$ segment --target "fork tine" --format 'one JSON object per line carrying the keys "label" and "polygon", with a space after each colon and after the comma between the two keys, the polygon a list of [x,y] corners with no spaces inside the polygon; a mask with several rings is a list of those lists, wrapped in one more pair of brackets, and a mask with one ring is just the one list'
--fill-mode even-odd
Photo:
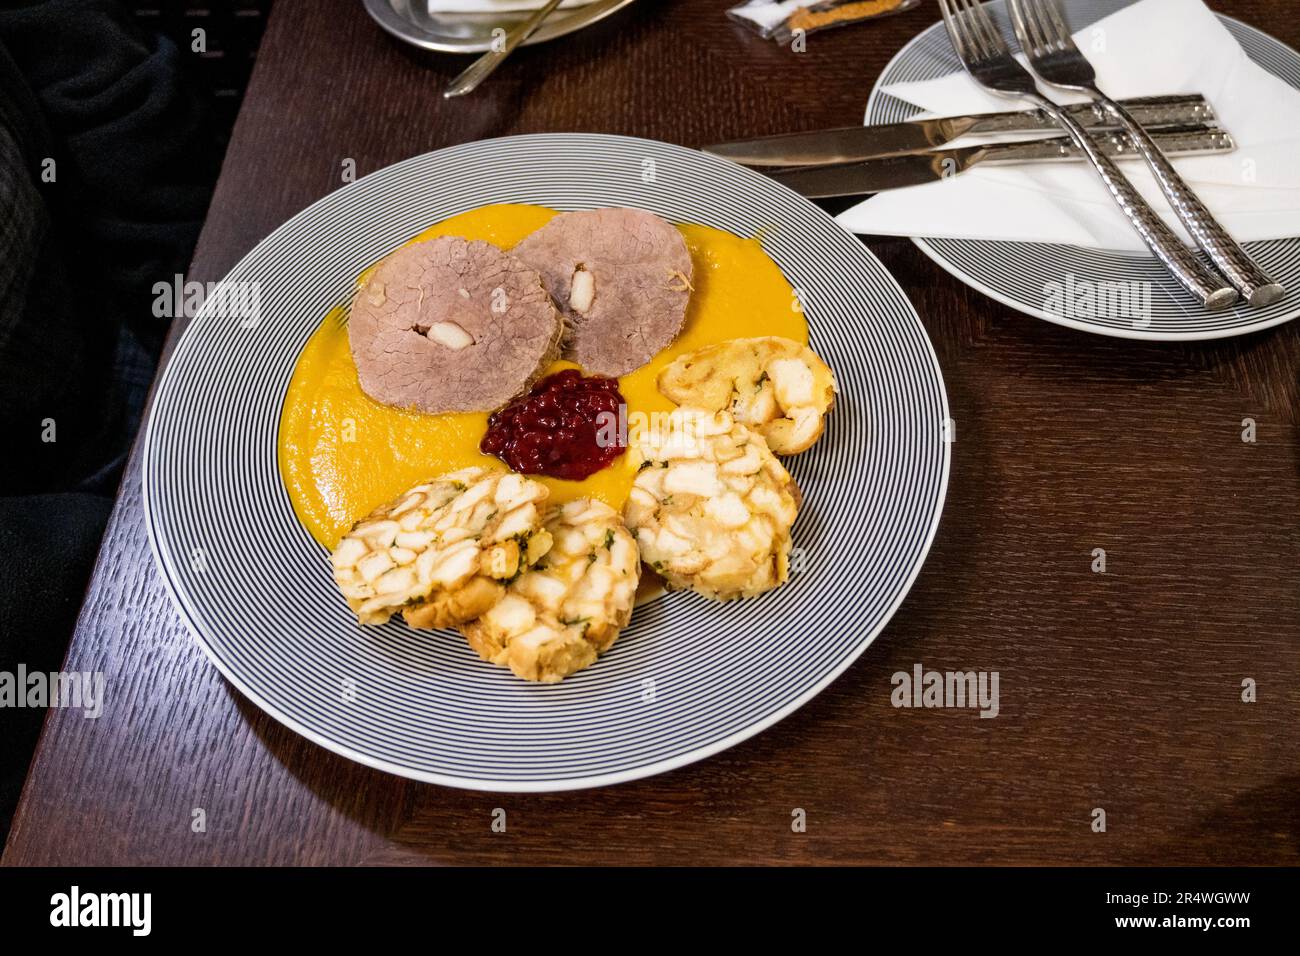
{"label": "fork tine", "polygon": [[1072,35],[1064,20],[1062,10],[1058,0],[1041,0],[1041,6],[1055,34],[1056,39],[1065,47],[1073,43]]}
{"label": "fork tine", "polygon": [[976,0],[968,0],[968,13],[976,29],[982,32],[991,56],[1009,52],[1001,33],[981,3]]}
{"label": "fork tine", "polygon": [[1030,18],[1030,4],[1024,0],[1009,0],[1008,4],[1011,15],[1015,33],[1023,51],[1028,57],[1032,58],[1038,53],[1039,41]]}
{"label": "fork tine", "polygon": [[955,28],[947,0],[939,0],[939,5],[942,18],[950,40],[954,46],[954,50],[960,59],[965,60],[961,46],[959,37]]}
{"label": "fork tine", "polygon": [[977,61],[985,55],[979,38],[971,29],[964,7],[965,0],[951,0],[952,12],[952,20],[958,33],[963,37],[964,47],[970,59]]}
{"label": "fork tine", "polygon": [[1045,19],[1044,5],[1034,0],[1026,0],[1025,4],[1035,37],[1036,48],[1041,52],[1048,52],[1055,44],[1054,31]]}
{"label": "fork tine", "polygon": [[1047,4],[1034,0],[1026,0],[1025,6],[1034,25],[1034,29],[1039,39],[1036,43],[1045,53],[1058,45],[1060,40],[1056,30],[1048,18]]}
{"label": "fork tine", "polygon": [[972,50],[962,22],[958,14],[951,5],[951,0],[939,0],[941,13],[956,53],[965,65],[976,58]]}
{"label": "fork tine", "polygon": [[978,28],[978,24],[973,19],[970,14],[971,0],[956,0],[957,12],[955,17],[959,25],[966,35],[977,59],[984,59],[990,54],[985,40]]}

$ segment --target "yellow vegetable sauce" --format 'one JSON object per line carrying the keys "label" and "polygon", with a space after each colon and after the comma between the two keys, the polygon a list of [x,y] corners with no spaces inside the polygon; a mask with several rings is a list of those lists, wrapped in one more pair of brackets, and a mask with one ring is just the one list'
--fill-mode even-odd
{"label": "yellow vegetable sauce", "polygon": [[[332,310],[304,345],[286,393],[279,429],[278,464],[297,516],[318,542],[331,549],[358,519],[417,484],[450,471],[474,465],[505,465],[478,450],[489,413],[429,414],[382,405],[362,393],[349,346],[344,306]],[[658,392],[655,381],[661,369],[682,354],[731,338],[774,335],[808,343],[807,325],[787,281],[756,239],[743,239],[717,229],[689,224],[679,226],[694,260],[693,292],[682,334],[647,365],[618,379],[633,424],[638,413],[670,412],[675,406]],[[552,209],[526,205],[491,205],[452,217],[418,234],[411,243],[448,235],[489,241],[507,250],[558,213]],[[590,495],[621,511],[635,474],[626,454],[598,473],[578,482],[533,475],[550,488],[552,503]],[[574,365],[559,361],[549,372]]]}

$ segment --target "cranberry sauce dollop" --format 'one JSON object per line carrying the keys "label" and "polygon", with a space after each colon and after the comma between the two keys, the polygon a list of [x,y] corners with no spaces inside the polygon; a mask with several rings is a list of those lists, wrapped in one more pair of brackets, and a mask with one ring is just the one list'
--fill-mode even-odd
{"label": "cranberry sauce dollop", "polygon": [[539,474],[569,480],[582,480],[607,466],[625,450],[619,442],[618,421],[624,398],[618,390],[617,378],[585,377],[576,369],[566,369],[540,380],[527,395],[519,397],[492,415],[480,446],[481,452],[498,457],[518,473]]}

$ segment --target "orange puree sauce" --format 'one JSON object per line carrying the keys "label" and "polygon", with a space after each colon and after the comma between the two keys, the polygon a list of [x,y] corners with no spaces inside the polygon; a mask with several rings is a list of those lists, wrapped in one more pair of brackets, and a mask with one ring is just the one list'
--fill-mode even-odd
{"label": "orange puree sauce", "polygon": [[[287,391],[281,415],[278,454],[279,469],[297,516],[318,542],[331,549],[356,520],[420,482],[466,466],[502,463],[478,451],[489,413],[430,414],[383,406],[361,392],[349,346],[343,307],[330,311],[302,349]],[[756,239],[743,239],[721,230],[688,224],[679,226],[694,259],[694,287],[683,332],[674,343],[641,368],[618,380],[634,428],[637,414],[669,411],[674,407],[656,388],[657,373],[676,357],[706,345],[738,337],[777,335],[807,343],[807,325],[787,281]],[[413,237],[412,243],[446,235],[485,240],[507,249],[557,214],[554,210],[530,205],[491,205],[446,220]],[[621,510],[634,476],[626,455],[583,481],[537,478],[551,488],[553,503],[589,494]],[[574,366],[570,362],[557,362],[550,371]]]}

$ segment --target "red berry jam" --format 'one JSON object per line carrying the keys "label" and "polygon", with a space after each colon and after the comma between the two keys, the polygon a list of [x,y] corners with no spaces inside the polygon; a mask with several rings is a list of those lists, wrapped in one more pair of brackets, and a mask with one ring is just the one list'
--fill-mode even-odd
{"label": "red berry jam", "polygon": [[481,451],[499,458],[517,472],[525,474],[540,474],[568,480],[582,480],[607,466],[625,450],[619,439],[620,406],[625,403],[615,378],[585,377],[576,369],[566,369],[542,379],[526,395],[516,399],[490,417],[487,430],[480,444]]}

